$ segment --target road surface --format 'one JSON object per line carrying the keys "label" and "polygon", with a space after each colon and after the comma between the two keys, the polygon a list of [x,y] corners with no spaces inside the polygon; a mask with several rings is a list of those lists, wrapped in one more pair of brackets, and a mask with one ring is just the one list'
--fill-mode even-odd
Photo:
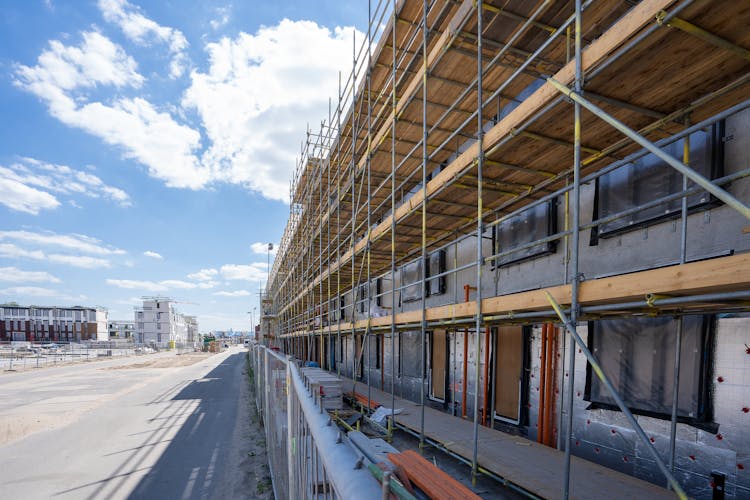
{"label": "road surface", "polygon": [[150,499],[254,498],[256,494],[251,474],[260,474],[258,464],[248,464],[248,456],[261,455],[254,451],[263,446],[261,435],[254,436],[248,422],[248,390],[245,372],[245,349],[235,347],[223,353],[212,355],[198,353],[178,355],[172,352],[121,360],[103,361],[80,365],[0,374],[0,497],[10,499],[119,499],[123,498]]}

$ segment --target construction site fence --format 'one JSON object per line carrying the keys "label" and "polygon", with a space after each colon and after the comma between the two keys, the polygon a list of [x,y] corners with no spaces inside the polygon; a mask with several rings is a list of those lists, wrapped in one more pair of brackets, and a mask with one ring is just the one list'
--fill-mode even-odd
{"label": "construction site fence", "polygon": [[346,442],[346,438],[323,409],[319,399],[306,387],[295,360],[263,346],[254,346],[250,353],[254,377],[257,407],[264,424],[266,445],[275,498],[281,500],[319,498],[381,498],[381,487],[366,468],[361,467],[360,458]]}
{"label": "construction site fence", "polygon": [[[41,344],[25,341],[2,341],[0,345],[0,370],[7,371],[13,371],[38,368],[117,357],[136,356],[154,353],[159,351],[159,347],[150,345],[125,342],[58,342],[51,344]],[[181,352],[188,350],[186,346],[180,344],[174,348]]]}

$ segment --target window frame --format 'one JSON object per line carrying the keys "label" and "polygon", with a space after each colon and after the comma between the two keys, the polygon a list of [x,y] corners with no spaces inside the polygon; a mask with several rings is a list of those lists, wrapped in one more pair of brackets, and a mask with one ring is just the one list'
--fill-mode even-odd
{"label": "window frame", "polygon": [[[427,257],[425,268],[427,272],[426,277],[426,295],[427,297],[445,294],[447,289],[446,282],[446,276],[441,274],[446,272],[446,250],[437,250],[437,251],[430,253]],[[435,278],[431,277],[436,275],[442,275]]]}
{"label": "window frame", "polygon": [[[420,290],[422,279],[423,266],[422,259],[419,258],[402,266],[400,270],[401,276],[401,292],[400,290],[401,302],[406,303],[421,300],[422,295]],[[408,273],[417,275],[415,280],[407,280],[405,275]],[[410,270],[411,266],[416,268],[414,270]]]}
{"label": "window frame", "polygon": [[[682,191],[682,174],[658,159],[655,155],[650,153],[634,161],[626,164],[596,179],[593,216],[594,220],[628,210],[663,197]],[[711,180],[724,176],[725,160],[724,142],[726,122],[722,120],[690,135],[690,152],[691,164],[701,152],[709,157],[707,165],[701,165],[696,171]],[[647,210],[653,214],[645,214],[641,211],[592,228],[592,244],[596,244],[598,238],[606,238],[650,226],[663,221],[681,217],[681,198],[660,204]],[[648,184],[650,177],[659,173],[661,168],[670,173],[670,184],[675,182],[675,186],[669,193],[646,199],[638,199],[648,192],[641,187]],[[612,199],[610,193],[623,190],[622,184],[613,183],[609,184],[610,177],[623,174],[627,175],[626,186],[629,199],[628,206],[609,211],[605,209]],[[688,197],[688,214],[721,203],[707,191],[700,191]],[[663,148],[668,152],[682,151],[684,144],[683,138]],[[699,143],[707,147],[699,149],[697,136],[705,133],[705,139]],[[688,180],[689,189],[695,185],[692,181]],[[644,162],[650,163],[647,167]]]}
{"label": "window frame", "polygon": [[[546,225],[546,232],[543,237],[548,237],[557,233],[557,199],[555,198],[545,203],[527,208],[516,215],[501,223],[493,225],[491,234],[493,255],[531,243],[536,240],[523,241],[504,249],[500,249],[501,235],[504,228],[516,236],[518,231],[513,231],[513,224],[517,224],[524,219],[524,214],[544,206],[544,215],[542,221],[535,221],[535,227],[539,224]],[[519,255],[515,252],[492,260],[492,269],[502,268],[555,253],[557,249],[557,241],[548,241],[521,251],[524,255]],[[534,219],[538,218],[540,214],[534,214]]]}
{"label": "window frame", "polygon": [[[696,416],[692,417],[678,414],[677,421],[715,434],[718,430],[718,424],[713,422],[713,400],[712,396],[713,368],[717,322],[716,315],[691,315],[700,318],[701,324],[697,333],[700,337],[698,345],[702,348],[698,358],[699,366],[695,367],[698,371],[698,386],[693,388],[697,402]],[[599,400],[597,396],[592,394],[592,383],[596,377],[592,371],[591,364],[586,362],[586,381],[583,399],[591,404],[586,409],[605,409],[613,411],[621,411],[617,405],[606,401]],[[626,400],[626,396],[620,393],[626,403],[631,403],[628,407],[633,414],[642,415],[663,420],[671,420],[671,410],[662,412],[641,407]],[[597,349],[595,329],[597,321],[589,321],[587,344],[592,353]],[[668,364],[667,369],[672,371],[674,359],[674,348],[664,353],[664,361]],[[610,397],[608,392],[600,381],[599,394],[604,394]],[[629,379],[621,383],[631,387],[636,385]],[[662,386],[661,390],[672,394],[672,387],[666,387]],[[602,334],[608,338],[618,333],[610,331]],[[684,364],[686,360],[683,358],[681,364],[681,376],[683,377]],[[658,375],[654,373],[652,381],[652,390]],[[637,319],[635,318],[612,318],[618,320]],[[645,320],[645,317],[638,317],[639,321]],[[673,323],[676,333],[677,323]],[[596,358],[602,365],[602,359]],[[684,381],[679,387],[684,387]],[[606,366],[601,367],[606,370]]]}

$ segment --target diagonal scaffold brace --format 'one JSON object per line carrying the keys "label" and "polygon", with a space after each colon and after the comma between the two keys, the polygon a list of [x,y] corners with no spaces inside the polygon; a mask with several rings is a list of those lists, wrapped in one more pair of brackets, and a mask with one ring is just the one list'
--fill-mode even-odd
{"label": "diagonal scaffold brace", "polygon": [[725,190],[719,187],[691,168],[665,152],[651,142],[586,99],[578,93],[551,77],[546,80],[560,92],[592,113],[650,152],[726,204],[734,209],[746,218],[750,219],[750,208],[744,204]]}
{"label": "diagonal scaffold brace", "polygon": [[688,497],[680,485],[674,477],[661,457],[639,424],[630,410],[620,396],[607,375],[604,373],[599,363],[577,332],[575,327],[566,315],[557,301],[553,298],[549,292],[545,292],[547,299],[570,335],[586,357],[592,369],[613,397],[617,405],[623,413],[638,437],[646,447],[652,456],[660,470],[668,481],[676,495],[682,500],[686,500]]}

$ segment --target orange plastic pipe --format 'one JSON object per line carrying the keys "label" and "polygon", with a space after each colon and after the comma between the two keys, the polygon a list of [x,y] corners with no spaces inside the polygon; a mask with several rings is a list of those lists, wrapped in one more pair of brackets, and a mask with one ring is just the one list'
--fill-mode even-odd
{"label": "orange plastic pipe", "polygon": [[484,397],[483,401],[484,407],[483,418],[483,425],[489,425],[488,413],[489,409],[488,400],[489,364],[490,338],[491,336],[489,327],[485,324],[485,347],[484,364],[485,362],[484,371]]}
{"label": "orange plastic pipe", "polygon": [[555,441],[556,432],[555,421],[555,375],[557,372],[557,353],[559,333],[559,328],[551,326],[550,329],[550,334],[552,335],[551,346],[549,356],[552,360],[552,366],[548,378],[550,382],[548,389],[549,394],[548,403],[548,421],[549,435],[548,446],[555,447]]}
{"label": "orange plastic pipe", "polygon": [[[461,406],[462,410],[462,418],[467,418],[467,388],[468,366],[468,328],[464,328],[463,358],[463,367],[462,390],[462,402]],[[468,284],[464,284],[465,302],[469,302],[470,290],[477,288],[472,287]]]}
{"label": "orange plastic pipe", "polygon": [[540,349],[541,354],[540,359],[540,369],[539,402],[537,423],[538,427],[537,432],[537,443],[544,443],[544,432],[546,421],[545,409],[546,379],[546,362],[547,348],[548,326],[545,322],[542,326],[541,336],[542,334]]}
{"label": "orange plastic pipe", "polygon": [[543,439],[544,444],[549,446],[551,439],[551,425],[552,419],[551,402],[552,388],[554,385],[552,382],[553,378],[552,363],[554,355],[552,349],[552,345],[555,332],[554,326],[550,324],[548,327],[548,332],[546,348],[546,364],[545,369],[547,380],[544,395],[544,419],[545,421]]}

